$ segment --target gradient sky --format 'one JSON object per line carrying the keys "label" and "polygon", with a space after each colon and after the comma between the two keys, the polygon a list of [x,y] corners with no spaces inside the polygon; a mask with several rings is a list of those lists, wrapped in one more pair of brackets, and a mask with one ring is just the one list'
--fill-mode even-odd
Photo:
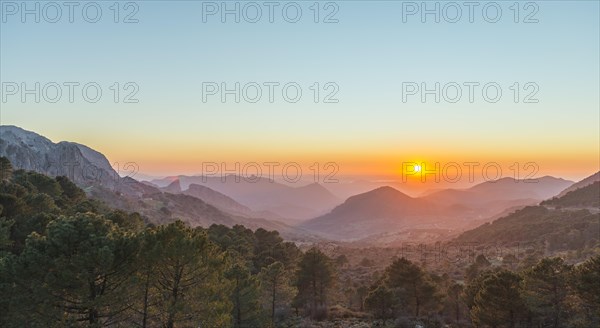
{"label": "gradient sky", "polygon": [[[103,88],[103,98],[96,104],[87,103],[78,96],[72,104],[64,96],[57,104],[22,102],[14,95],[1,104],[1,123],[15,125],[40,133],[54,141],[67,140],[82,143],[103,152],[112,162],[137,162],[141,172],[156,175],[200,172],[201,162],[337,162],[342,174],[398,175],[403,161],[450,162],[495,161],[506,167],[513,162],[537,162],[540,176],[547,174],[578,180],[600,169],[599,1],[538,1],[537,23],[514,23],[512,1],[500,2],[503,14],[498,24],[487,23],[476,8],[474,24],[468,21],[465,6],[459,23],[422,23],[417,15],[402,23],[402,1],[337,1],[339,23],[313,23],[312,1],[297,1],[303,10],[303,17],[295,24],[285,22],[276,10],[275,23],[268,23],[265,11],[258,24],[223,22],[215,15],[202,22],[202,1],[138,1],[137,24],[114,24],[109,2],[98,1],[104,13],[97,24],[86,23],[76,8],[74,24],[63,17],[57,24],[21,22],[19,16],[10,16],[0,26],[0,80],[5,83],[98,82]],[[202,82],[268,82],[297,82],[303,87],[303,97],[297,104],[285,103],[279,95],[272,104],[264,99],[256,104],[218,101],[216,97],[202,103]],[[464,97],[456,104],[429,101],[421,104],[416,95],[402,103],[402,82],[448,83],[449,82],[498,82],[504,94],[499,103],[486,103],[478,93],[473,104]],[[114,82],[139,84],[138,104],[113,103],[109,87]],[[514,82],[539,84],[538,103],[514,103],[509,88]],[[339,86],[338,103],[313,103],[310,84],[334,82]],[[528,13],[521,5],[520,20]]]}

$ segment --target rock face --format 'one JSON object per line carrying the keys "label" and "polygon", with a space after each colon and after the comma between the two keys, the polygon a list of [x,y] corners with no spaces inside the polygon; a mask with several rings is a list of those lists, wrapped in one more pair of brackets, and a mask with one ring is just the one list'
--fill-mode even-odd
{"label": "rock face", "polygon": [[0,156],[7,157],[16,168],[34,171],[51,176],[66,176],[85,190],[94,187],[101,187],[131,195],[140,195],[146,192],[153,192],[155,188],[141,184],[130,178],[121,178],[104,155],[84,145],[64,141],[56,143],[38,134],[13,126],[0,126]]}
{"label": "rock face", "polygon": [[113,187],[117,174],[103,155],[85,146],[69,142],[54,143],[48,139],[35,133],[13,126],[0,126],[0,155],[8,158],[15,167],[38,172],[52,176],[66,176],[78,184],[83,185],[90,184],[94,182],[107,187]]}
{"label": "rock face", "polygon": [[[164,192],[150,184],[141,183],[130,177],[120,177],[104,155],[86,146],[70,142],[55,143],[41,135],[13,126],[0,126],[0,157],[7,157],[14,168],[33,171],[50,176],[67,176],[93,198],[104,202],[112,207],[131,212],[138,212],[149,222],[156,224],[168,223],[179,219],[193,226],[207,227],[213,224],[223,224],[229,226],[240,224],[252,229],[263,228],[270,230],[278,230],[285,238],[296,239],[314,238],[304,231],[289,226],[282,223],[261,218],[242,217],[237,213],[230,213],[208,203],[196,196],[209,196],[210,200],[231,205],[223,197],[217,198],[205,190],[200,190],[196,187],[191,189],[190,193],[196,193],[194,196],[182,194],[179,181],[174,182],[168,189],[176,193]],[[241,209],[245,209],[242,205],[237,204]]]}

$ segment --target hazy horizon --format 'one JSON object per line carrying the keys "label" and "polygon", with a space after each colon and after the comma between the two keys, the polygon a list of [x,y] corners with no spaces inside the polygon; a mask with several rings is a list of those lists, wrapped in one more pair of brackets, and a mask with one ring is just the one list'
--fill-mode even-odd
{"label": "hazy horizon", "polygon": [[[130,177],[140,181],[162,180],[173,177],[182,176],[203,176],[202,165],[206,165],[214,171],[205,172],[204,176],[216,178],[232,175],[240,176],[245,181],[253,182],[253,177],[258,177],[293,187],[303,187],[317,182],[337,194],[332,188],[343,188],[357,183],[365,185],[357,191],[347,191],[342,194],[353,195],[369,191],[382,186],[390,186],[412,197],[420,197],[429,193],[446,189],[466,189],[485,182],[492,182],[504,178],[510,178],[518,180],[531,179],[535,180],[547,176],[577,182],[597,173],[600,169],[581,175],[561,175],[550,172],[543,174],[536,172],[531,177],[527,177],[529,172],[515,171],[514,163],[483,162],[469,161],[467,165],[460,163],[450,162],[456,164],[461,168],[461,172],[456,171],[456,166],[451,167],[445,172],[442,166],[449,164],[441,162],[436,170],[435,162],[427,162],[416,160],[407,164],[429,165],[432,172],[422,175],[418,172],[403,172],[400,168],[397,174],[344,174],[337,172],[320,172],[316,175],[314,163],[292,162],[268,162],[266,167],[262,162],[237,162],[231,163],[221,162],[210,162],[201,164],[197,170],[179,172],[174,171],[163,174],[147,174],[140,163],[128,161],[124,162],[113,161],[109,155],[104,154],[118,174],[122,177]],[[301,176],[296,180],[292,180],[283,174],[281,167],[289,164],[299,165],[301,169]],[[133,171],[126,171],[125,166],[134,163],[137,170]],[[76,140],[54,140],[50,138],[52,142],[57,143],[62,141],[82,143]],[[485,164],[489,166],[487,170],[493,172],[485,174],[482,168]],[[502,176],[497,175],[496,166],[502,170]],[[245,165],[249,165],[249,171],[244,170]],[[256,171],[256,164],[263,170]],[[38,131],[30,131],[45,136]],[[225,170],[221,172],[224,163]],[[292,178],[297,177],[293,172]],[[329,173],[335,173],[329,177]]]}

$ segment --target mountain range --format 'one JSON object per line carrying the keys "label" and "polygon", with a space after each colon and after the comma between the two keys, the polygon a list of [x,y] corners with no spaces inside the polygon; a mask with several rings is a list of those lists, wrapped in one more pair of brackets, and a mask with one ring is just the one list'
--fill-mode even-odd
{"label": "mountain range", "polygon": [[580,188],[572,189],[558,197],[547,200],[536,206],[529,206],[515,211],[507,215],[463,233],[453,240],[454,243],[463,244],[476,244],[517,245],[523,243],[523,245],[533,245],[540,249],[547,249],[552,251],[571,250],[579,250],[596,245],[600,242],[600,182],[596,181],[591,184],[589,180],[584,183],[579,184]]}
{"label": "mountain range", "polygon": [[321,185],[316,183],[295,187],[290,186],[262,177],[254,177],[250,179],[241,176],[227,175],[223,177],[205,176],[181,176],[170,177],[149,181],[150,183],[159,187],[167,187],[176,180],[182,190],[188,189],[192,185],[200,185],[225,195],[254,211],[273,214],[286,222],[291,222],[313,218],[330,210],[341,202],[338,198]]}
{"label": "mountain range", "polygon": [[507,209],[517,209],[527,205],[534,205],[543,200],[558,194],[574,182],[547,176],[534,180],[518,180],[511,178],[504,178],[479,184],[467,189],[443,189],[415,199],[391,187],[383,187],[351,197],[328,213],[303,223],[300,227],[329,238],[355,241],[367,238],[372,240],[378,236],[384,237],[394,232],[404,232],[408,229],[414,231],[418,229],[437,230],[443,231],[442,235],[446,235],[451,230],[458,232],[487,222]]}
{"label": "mountain range", "polygon": [[[572,190],[592,184],[600,179],[600,172],[577,183],[547,175],[532,181],[507,178],[481,183],[466,189],[441,189],[416,197],[411,197],[396,188],[385,186],[349,196],[344,202],[339,197],[342,184],[333,186],[315,183],[299,186],[291,186],[260,177],[250,180],[231,174],[223,177],[180,175],[140,182],[130,177],[120,177],[104,155],[84,145],[71,142],[54,142],[35,133],[13,126],[0,126],[0,155],[8,158],[15,168],[35,171],[51,176],[67,176],[94,198],[121,209],[142,214],[148,222],[158,224],[180,219],[189,223],[193,226],[219,224],[230,226],[241,224],[251,228],[262,228],[279,231],[284,237],[296,240],[312,240],[316,238],[374,244],[391,243],[411,239],[439,240],[448,239],[488,222],[507,216],[528,206],[536,206],[542,201],[567,195]],[[374,184],[366,181],[353,185],[360,189]],[[337,189],[334,194],[328,188]],[[587,197],[595,196],[588,192]]]}
{"label": "mountain range", "polygon": [[[312,238],[307,232],[280,222],[258,217],[254,218],[227,212],[201,199],[188,194],[180,193],[175,185],[171,186],[168,191],[164,191],[151,184],[139,182],[129,177],[120,177],[104,155],[86,146],[71,142],[61,142],[55,143],[40,135],[14,126],[0,126],[0,156],[7,157],[14,168],[34,171],[50,176],[67,176],[93,198],[104,202],[114,207],[131,212],[140,212],[149,223],[160,224],[180,219],[194,226],[208,226],[212,224],[222,224],[228,226],[239,224],[254,229],[261,227],[266,229],[279,231],[284,236],[291,239],[303,240]],[[197,188],[193,187],[188,193],[197,192]]]}
{"label": "mountain range", "polygon": [[334,239],[346,239],[363,238],[373,234],[397,230],[405,226],[417,226],[433,222],[439,217],[440,209],[434,204],[422,199],[411,197],[391,187],[381,187],[369,192],[353,196],[327,214],[305,222],[300,226],[306,229]]}

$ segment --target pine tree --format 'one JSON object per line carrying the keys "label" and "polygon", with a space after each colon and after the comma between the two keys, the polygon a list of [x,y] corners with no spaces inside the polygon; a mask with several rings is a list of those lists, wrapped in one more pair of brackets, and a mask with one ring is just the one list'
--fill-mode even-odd
{"label": "pine tree", "polygon": [[465,275],[466,281],[470,281],[476,278],[480,273],[481,272],[488,269],[491,265],[491,264],[484,255],[480,254],[476,257],[476,258],[474,262],[467,269]]}
{"label": "pine tree", "polygon": [[574,270],[573,279],[572,283],[578,296],[583,301],[581,302],[585,313],[587,324],[590,326],[600,326],[600,255],[598,255],[577,266]]}
{"label": "pine tree", "polygon": [[474,324],[495,327],[517,327],[522,317],[525,308],[524,303],[521,298],[521,277],[511,271],[501,270],[488,276],[481,282],[480,287],[474,298],[474,304],[471,313],[471,317]]}
{"label": "pine tree", "polygon": [[468,309],[470,312],[474,308],[475,304],[475,298],[478,293],[482,289],[483,283],[486,279],[494,274],[494,271],[488,271],[484,271],[477,276],[470,280],[463,290],[462,298]]}
{"label": "pine tree", "polygon": [[10,180],[12,177],[13,169],[12,165],[9,160],[5,157],[0,157],[0,182],[3,181]]}
{"label": "pine tree", "polygon": [[209,240],[205,232],[201,229],[194,229],[187,227],[181,220],[168,225],[157,227],[153,234],[153,249],[154,263],[152,263],[154,277],[153,280],[158,296],[154,310],[161,326],[168,328],[179,326],[226,326],[230,324],[231,304],[227,298],[230,291],[230,283],[223,278],[225,258]]}
{"label": "pine tree", "polygon": [[125,319],[122,315],[129,303],[129,291],[133,269],[132,265],[137,247],[134,239],[110,222],[97,215],[89,213],[76,215],[72,217],[61,217],[49,223],[45,235],[34,234],[28,239],[26,248],[12,266],[15,284],[20,292],[15,300],[20,307],[15,314],[22,326],[33,325],[55,326],[59,322],[67,323],[84,322],[93,327],[113,325]]}
{"label": "pine tree", "polygon": [[278,308],[283,312],[288,309],[289,305],[296,294],[296,290],[291,285],[291,281],[289,272],[285,270],[283,263],[279,262],[275,262],[263,269],[259,275],[265,308],[267,308],[270,317],[271,325],[275,327],[276,321],[276,315]]}
{"label": "pine tree", "polygon": [[568,265],[560,258],[544,258],[535,266],[524,273],[523,290],[523,298],[528,307],[532,312],[534,318],[538,325],[556,328],[564,326],[566,322],[567,313],[568,309],[567,298],[569,291],[569,279],[572,268]]}
{"label": "pine tree", "polygon": [[392,291],[386,287],[383,283],[381,283],[374,286],[368,293],[364,301],[364,305],[366,309],[372,313],[377,318],[381,319],[385,319],[390,318],[393,314],[394,310],[396,306],[396,299]]}
{"label": "pine tree", "polygon": [[231,281],[232,285],[231,297],[230,298],[233,305],[232,313],[233,323],[233,327],[240,328],[249,327],[247,328],[264,326],[265,319],[265,315],[259,302],[260,298],[260,283],[256,276],[252,275],[247,267],[243,262],[234,260],[232,267],[227,271],[225,276]]}
{"label": "pine tree", "polygon": [[393,289],[396,296],[404,303],[413,308],[413,313],[415,317],[420,317],[423,306],[436,302],[436,286],[422,269],[405,258],[401,258],[394,261],[386,270],[386,285]]}
{"label": "pine tree", "polygon": [[307,309],[309,316],[314,319],[323,319],[327,317],[328,296],[334,282],[334,274],[331,263],[331,259],[319,250],[313,247],[306,252],[302,257],[296,275],[297,275],[296,284],[298,291],[295,304],[300,304]]}
{"label": "pine tree", "polygon": [[457,326],[461,320],[461,319],[464,314],[463,310],[465,306],[462,298],[464,287],[463,285],[454,282],[448,287],[446,295],[446,303],[448,307],[450,315]]}

